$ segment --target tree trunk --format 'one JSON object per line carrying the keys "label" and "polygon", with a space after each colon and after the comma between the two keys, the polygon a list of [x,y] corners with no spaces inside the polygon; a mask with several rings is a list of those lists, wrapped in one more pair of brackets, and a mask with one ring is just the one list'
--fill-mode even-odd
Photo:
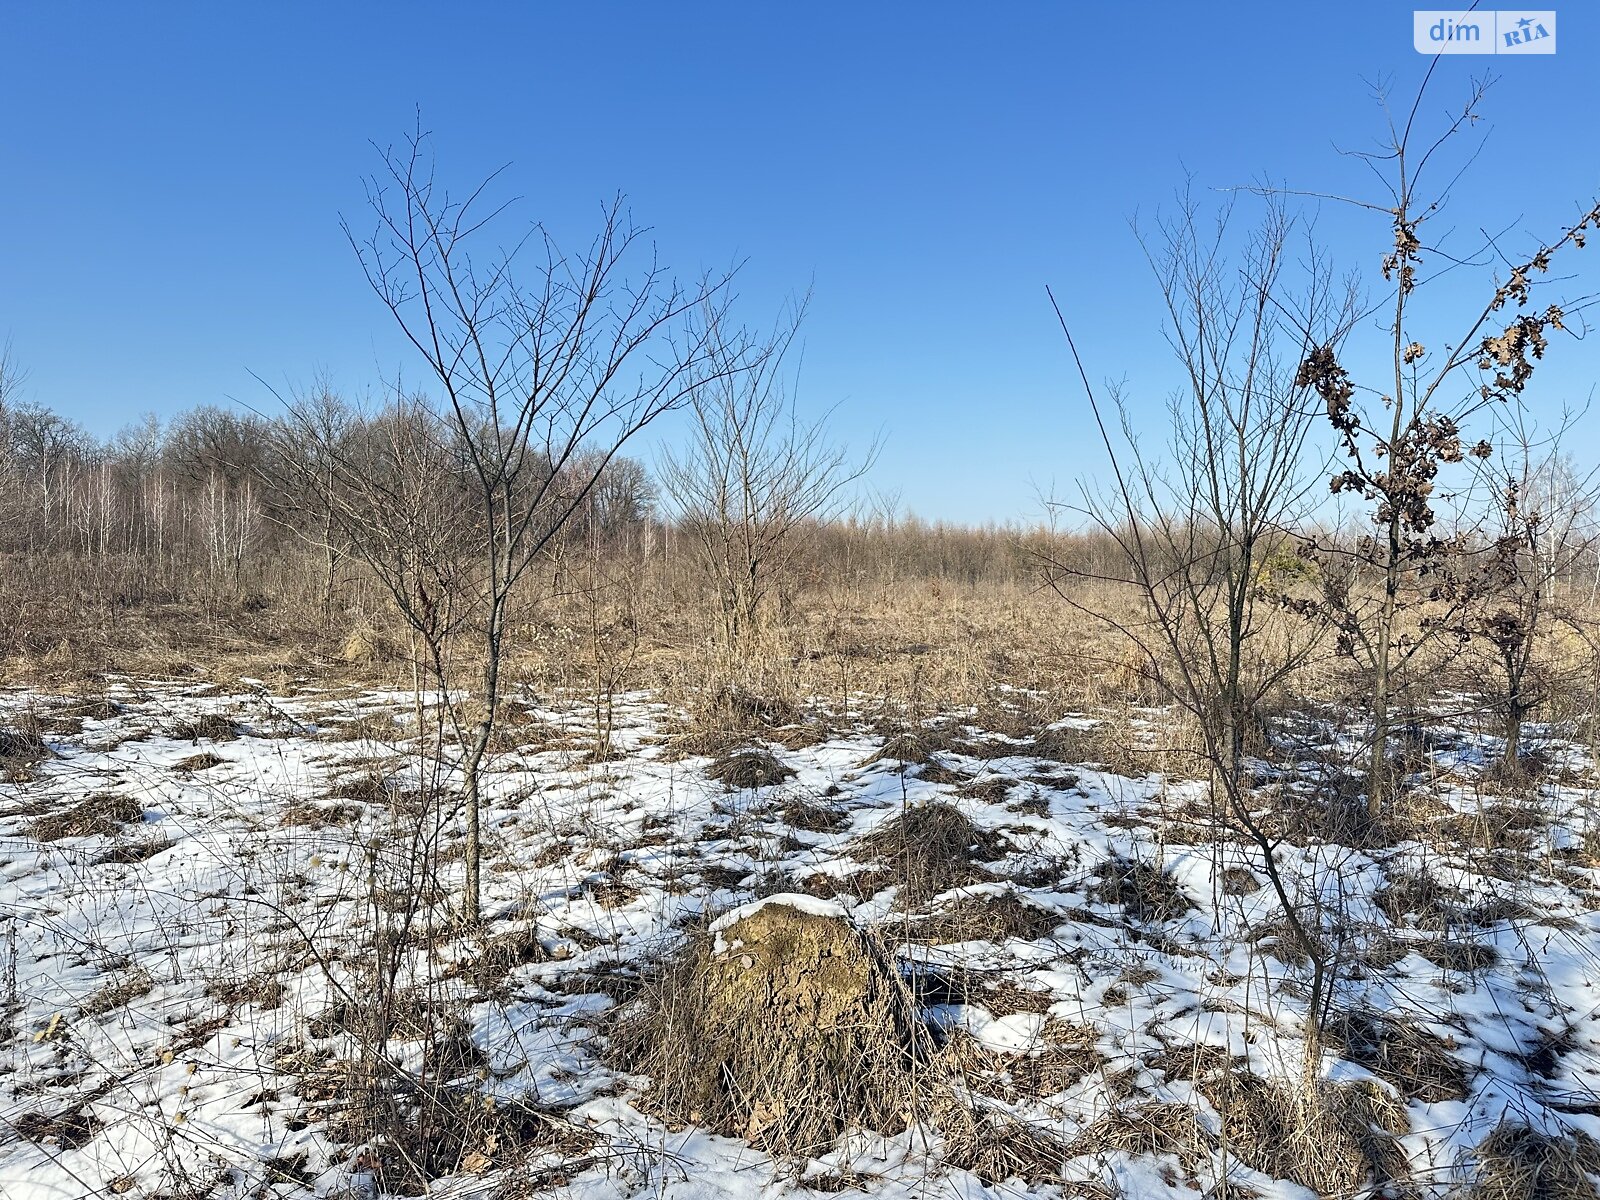
{"label": "tree trunk", "polygon": [[1392,633],[1397,611],[1401,549],[1398,517],[1389,522],[1384,601],[1379,615],[1372,690],[1371,741],[1368,774],[1368,814],[1375,819],[1380,816],[1389,797],[1390,786],[1388,757],[1390,700],[1392,691],[1391,668]]}
{"label": "tree trunk", "polygon": [[475,925],[481,921],[480,881],[481,877],[480,788],[481,767],[497,720],[498,677],[502,648],[503,598],[493,603],[489,617],[484,649],[484,709],[482,717],[475,725],[473,739],[463,763],[463,787],[466,827],[465,863],[466,875],[463,913],[466,924]]}
{"label": "tree trunk", "polygon": [[1509,768],[1516,768],[1520,761],[1520,740],[1523,723],[1523,715],[1514,708],[1507,721],[1505,740],[1504,763]]}
{"label": "tree trunk", "polygon": [[1521,733],[1530,706],[1525,702],[1522,673],[1517,663],[1508,655],[1507,717],[1505,727],[1505,744],[1503,760],[1507,768],[1514,769],[1519,765]]}

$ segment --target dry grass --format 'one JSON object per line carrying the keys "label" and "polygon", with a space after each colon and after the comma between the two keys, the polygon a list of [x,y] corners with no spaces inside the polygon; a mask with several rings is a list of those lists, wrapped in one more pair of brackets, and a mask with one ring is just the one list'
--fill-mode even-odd
{"label": "dry grass", "polygon": [[1221,893],[1228,896],[1241,896],[1252,895],[1264,886],[1254,872],[1246,868],[1238,867],[1230,867],[1223,870],[1220,877]]}
{"label": "dry grass", "polygon": [[911,766],[924,766],[936,763],[935,752],[939,747],[941,741],[927,732],[903,732],[888,738],[880,748],[863,760],[863,766],[881,762],[893,763],[902,769]]}
{"label": "dry grass", "polygon": [[1234,1068],[1240,1060],[1235,1060],[1223,1048],[1209,1044],[1188,1043],[1167,1047],[1145,1057],[1144,1062],[1148,1069],[1162,1073],[1169,1082],[1184,1082],[1197,1083],[1213,1081]]}
{"label": "dry grass", "polygon": [[118,841],[96,859],[97,864],[132,864],[145,861],[170,848],[173,843],[168,839],[159,835],[153,835],[148,837],[126,841]]}
{"label": "dry grass", "polygon": [[788,799],[776,810],[779,817],[793,829],[819,833],[836,833],[849,826],[850,816],[842,809],[818,800],[807,798]]}
{"label": "dry grass", "polygon": [[1492,945],[1450,938],[1437,938],[1416,947],[1421,956],[1442,969],[1463,974],[1474,974],[1490,969],[1500,961],[1499,951]]}
{"label": "dry grass", "polygon": [[499,986],[508,974],[522,966],[548,961],[549,955],[535,927],[529,926],[505,931],[486,938],[476,956],[472,958],[467,972],[479,988],[487,990]]}
{"label": "dry grass", "polygon": [[1305,940],[1296,928],[1283,914],[1280,908],[1278,916],[1254,924],[1248,936],[1251,943],[1260,951],[1287,965],[1300,967],[1309,964],[1317,947],[1305,945]]}
{"label": "dry grass", "polygon": [[391,712],[375,711],[351,717],[342,717],[330,720],[319,728],[319,738],[328,741],[371,741],[382,744],[392,743],[402,737],[404,732]]}
{"label": "dry grass", "polygon": [[1475,1179],[1470,1194],[1472,1200],[1593,1200],[1598,1191],[1590,1176],[1600,1175],[1600,1143],[1579,1132],[1560,1137],[1505,1120],[1477,1147]]}
{"label": "dry grass", "polygon": [[915,921],[910,932],[916,940],[939,944],[973,941],[987,941],[1000,944],[1009,939],[1033,941],[1050,936],[1067,918],[1063,914],[1029,902],[1010,890],[997,895],[981,893],[959,897],[943,905],[931,915]]}
{"label": "dry grass", "polygon": [[944,1152],[946,1160],[973,1173],[982,1181],[993,1185],[1016,1179],[1032,1184],[1054,1183],[1060,1179],[1063,1166],[1070,1156],[1065,1144],[1046,1129],[1027,1123],[994,1108],[974,1106],[958,1108],[946,1103],[944,1114],[946,1122]]}
{"label": "dry grass", "polygon": [[964,785],[975,777],[971,773],[948,765],[940,760],[933,758],[916,770],[916,777],[924,782],[952,786]]}
{"label": "dry grass", "polygon": [[223,764],[228,760],[212,752],[204,752],[187,757],[174,764],[173,770],[180,774],[189,774],[210,769]]}
{"label": "dry grass", "polygon": [[998,834],[980,829],[955,807],[941,801],[907,808],[859,840],[853,852],[858,859],[880,861],[887,879],[899,887],[898,898],[903,907],[917,906],[950,889],[992,878],[979,864],[997,859],[1005,852],[1005,842]]}
{"label": "dry grass", "polygon": [[328,799],[349,801],[370,805],[383,804],[393,795],[392,779],[385,771],[373,769],[361,772],[343,778],[328,791]]}
{"label": "dry grass", "polygon": [[100,988],[80,1005],[80,1013],[85,1016],[100,1016],[125,1008],[128,1004],[149,994],[154,989],[154,982],[148,973],[141,968],[136,967],[120,973],[120,977]]}
{"label": "dry grass", "polygon": [[1321,1085],[1318,1091],[1234,1071],[1203,1083],[1200,1090],[1221,1116],[1223,1135],[1231,1152],[1246,1164],[1275,1178],[1286,1178],[1322,1196],[1349,1195],[1372,1183],[1380,1184],[1405,1177],[1406,1161],[1394,1138],[1410,1128],[1403,1105],[1370,1084]]}
{"label": "dry grass", "polygon": [[213,713],[205,715],[193,720],[179,723],[171,729],[170,736],[178,740],[185,740],[197,743],[201,741],[230,741],[240,737],[240,729],[232,719],[220,714]]}
{"label": "dry grass", "polygon": [[610,1041],[610,1055],[623,1068],[652,1078],[644,1104],[669,1119],[694,1123],[783,1154],[813,1155],[827,1148],[851,1125],[893,1133],[907,1126],[918,1106],[914,1085],[916,1063],[927,1059],[928,1047],[907,991],[885,953],[847,921],[808,914],[782,903],[770,903],[721,931],[720,939],[700,933],[647,986]]}
{"label": "dry grass", "polygon": [[339,649],[338,658],[344,665],[356,667],[370,667],[399,662],[405,657],[404,651],[396,640],[370,626],[363,626],[352,631],[344,640]]}
{"label": "dry grass", "polygon": [[12,1122],[17,1134],[32,1141],[57,1145],[66,1150],[73,1150],[85,1145],[105,1127],[104,1122],[94,1115],[86,1102],[54,1113],[35,1111],[21,1113]]}
{"label": "dry grass", "polygon": [[106,721],[115,719],[121,712],[120,707],[109,699],[101,698],[70,700],[49,709],[46,713],[36,716],[38,728],[44,732],[60,734],[76,734],[81,732],[86,721]]}
{"label": "dry grass", "polygon": [[1373,898],[1377,906],[1395,925],[1411,924],[1419,929],[1442,933],[1459,920],[1466,906],[1464,896],[1460,891],[1442,883],[1427,871],[1390,871],[1385,887]]}
{"label": "dry grass", "polygon": [[[1193,770],[1193,737],[1180,716],[1137,709],[1164,701],[1120,639],[1015,576],[973,574],[975,585],[912,571],[813,572],[788,621],[765,630],[748,663],[708,662],[702,609],[671,577],[652,566],[630,598],[646,644],[625,672],[627,685],[663,687],[690,715],[665,752],[709,757],[712,775],[733,790],[770,787],[793,775],[780,757],[753,745],[798,748],[870,726],[888,738],[868,763],[959,788],[961,795],[1047,814],[1050,800],[1029,784],[991,774],[972,781],[940,756],[1035,757],[1135,774]],[[573,984],[639,1001],[618,1024],[611,1054],[653,1080],[643,1103],[666,1117],[746,1138],[781,1153],[814,1153],[852,1123],[892,1131],[924,1116],[950,1132],[951,1161],[971,1165],[982,1178],[1050,1178],[1067,1156],[1118,1151],[1173,1154],[1192,1167],[1218,1148],[1189,1105],[1131,1102],[1100,1118],[1068,1147],[997,1115],[953,1104],[939,1070],[947,1052],[973,1055],[966,1077],[1001,1101],[1053,1096],[1104,1066],[1092,1030],[1051,1021],[1038,1049],[997,1056],[958,1036],[934,1060],[903,984],[872,936],[853,929],[782,929],[749,919],[737,951],[719,955],[703,933],[645,985],[627,974]],[[1223,1051],[1183,1044],[1143,1057],[1152,1072],[1199,1084],[1224,1117],[1231,1154],[1327,1195],[1343,1195],[1402,1172],[1391,1139],[1402,1126],[1387,1096],[1373,1088],[1331,1089],[1307,1102],[1286,1085],[1244,1076]],[[1399,808],[1377,828],[1365,820],[1357,776],[1345,771],[1313,802],[1285,818],[1287,836],[1376,846],[1421,832],[1441,846],[1524,850],[1539,843],[1545,819],[1535,805],[1504,800],[1529,794],[1528,772],[1486,778],[1494,791],[1479,811],[1460,818]],[[861,887],[897,886],[900,906],[920,910],[934,897],[993,877],[982,866],[1003,856],[1007,843],[948,804],[912,806],[861,840]],[[1410,1099],[1433,1103],[1464,1098],[1470,1074],[1442,1039],[1402,1021],[1366,1012],[1331,1024],[1330,1043]],[[1475,1194],[1483,1200],[1592,1196],[1593,1143],[1504,1126],[1482,1144]],[[1442,968],[1468,972],[1492,967],[1492,949],[1460,940],[1460,925],[1515,915],[1510,905],[1476,907],[1426,873],[1395,873],[1377,901],[1396,926],[1453,935],[1419,947]],[[1042,939],[1067,918],[1008,892],[957,896],[903,927],[931,941]],[[1189,897],[1154,863],[1119,859],[1098,870],[1090,895],[1141,922],[1173,921],[1190,910]],[[539,615],[541,637],[514,635],[512,672],[538,686],[585,686],[590,667],[559,612]],[[176,668],[179,651],[220,680],[261,656],[255,649],[173,624],[147,658]],[[487,993],[546,954],[532,928],[479,943],[459,975]],[[306,626],[304,647],[326,657],[294,668],[312,675],[337,661],[368,668],[402,658],[393,637],[366,625],[341,646]],[[306,803],[285,817],[315,823],[354,821],[387,794],[376,774],[339,785],[335,803]],[[797,830],[834,834],[849,820],[840,807],[779,791],[756,810]],[[35,837],[119,836],[129,820],[84,804],[34,821]],[[945,983],[995,1012],[1038,1011],[1048,994],[965,979]],[[41,721],[0,732],[0,760],[24,769],[47,757]],[[1351,678],[1332,660],[1311,666],[1292,682],[1304,696],[1343,697]],[[404,732],[386,713],[329,723],[322,736],[395,740]],[[1007,740],[959,738],[926,718],[959,709]],[[596,875],[585,893],[605,905],[625,904],[638,893],[627,881]],[[743,886],[754,870],[712,865],[700,872],[705,885]],[[1420,767],[1439,746],[1421,733],[1401,751]],[[1227,894],[1255,892],[1261,880],[1241,870],[1222,879]],[[443,1168],[468,1151],[445,1137],[428,1161]],[[425,1133],[432,1139],[457,1114],[443,1101]],[[62,731],[98,714],[51,710]],[[549,1138],[549,1133],[507,1132],[507,1148]],[[225,731],[180,731],[191,740],[223,741],[238,730]],[[1066,712],[1092,716],[1086,730],[1056,725]],[[223,760],[196,753],[179,770],[203,770]],[[143,855],[159,843],[128,842],[113,854]],[[1072,787],[1071,775],[1038,776],[1040,787]],[[1076,599],[1109,610],[1117,599],[1108,592]],[[1102,912],[1083,919],[1119,926]]]}
{"label": "dry grass", "polygon": [[794,776],[795,772],[770,752],[762,749],[743,749],[726,755],[718,759],[707,768],[707,774],[731,790],[752,790],[776,785]]}
{"label": "dry grass", "polygon": [[1039,1180],[1056,1177],[1066,1154],[1057,1140],[1004,1114],[973,1104],[951,1074],[949,1057],[938,1055],[896,966],[883,947],[845,919],[808,913],[775,901],[712,934],[697,933],[646,987],[613,1032],[608,1053],[624,1069],[649,1076],[652,1084],[640,1103],[671,1121],[694,1124],[744,1139],[785,1159],[802,1161],[832,1148],[852,1128],[894,1133],[925,1121],[943,1133],[945,1158],[991,1182],[1016,1177]]}
{"label": "dry grass", "polygon": [[319,829],[335,826],[348,826],[356,824],[365,814],[364,807],[354,803],[333,801],[329,802],[298,801],[285,806],[279,821],[283,826]]}
{"label": "dry grass", "polygon": [[12,781],[21,781],[30,777],[35,766],[51,756],[51,751],[43,739],[41,726],[36,715],[30,711],[18,716],[10,725],[0,726],[0,773]]}
{"label": "dry grass", "polygon": [[1057,1096],[1106,1064],[1098,1049],[1098,1035],[1088,1027],[1052,1019],[1038,1045],[1017,1052],[999,1053],[986,1048],[964,1030],[957,1030],[940,1050],[940,1056],[965,1084],[980,1095],[1012,1103],[1024,1098],[1039,1099]]}
{"label": "dry grass", "polygon": [[1324,1032],[1330,1042],[1352,1061],[1365,1067],[1394,1087],[1408,1099],[1432,1103],[1464,1099],[1468,1094],[1469,1072],[1443,1040],[1411,1021],[1362,1008],[1337,1014],[1327,1023]]}
{"label": "dry grass", "polygon": [[794,742],[800,748],[824,737],[826,730],[813,723],[794,725],[800,710],[790,701],[779,696],[770,696],[744,685],[724,682],[705,686],[687,697],[687,721],[669,723],[666,751],[668,758],[700,757],[723,758],[757,741]]}
{"label": "dry grass", "polygon": [[1104,732],[1097,726],[1086,729],[1071,727],[1048,727],[1035,734],[1029,742],[1018,748],[1017,752],[1070,765],[1105,761],[1106,743]]}
{"label": "dry grass", "polygon": [[1193,1172],[1202,1164],[1215,1140],[1200,1122],[1194,1110],[1183,1104],[1146,1101],[1118,1106],[1092,1121],[1067,1146],[1068,1157],[1101,1156],[1113,1152],[1141,1155],[1172,1154]]}
{"label": "dry grass", "polygon": [[44,815],[27,826],[28,835],[39,841],[51,842],[71,837],[114,836],[126,825],[141,822],[143,815],[143,808],[131,797],[117,793],[96,793],[63,812]]}
{"label": "dry grass", "polygon": [[1089,891],[1090,898],[1106,905],[1121,906],[1131,918],[1144,922],[1162,922],[1180,917],[1192,910],[1193,904],[1176,882],[1167,874],[1153,865],[1136,859],[1117,857],[1102,864],[1095,871],[1097,882]]}

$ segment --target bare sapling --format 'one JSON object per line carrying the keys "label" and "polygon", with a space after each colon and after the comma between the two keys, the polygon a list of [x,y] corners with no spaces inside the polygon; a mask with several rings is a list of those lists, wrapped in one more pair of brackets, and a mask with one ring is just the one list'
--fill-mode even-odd
{"label": "bare sapling", "polygon": [[[1312,962],[1305,1063],[1308,1084],[1320,1067],[1320,1024],[1331,997],[1332,978],[1315,887],[1308,908],[1278,863],[1273,839],[1257,815],[1246,744],[1267,700],[1306,661],[1318,642],[1319,623],[1284,620],[1281,609],[1304,600],[1264,584],[1275,555],[1281,555],[1310,503],[1305,458],[1315,414],[1299,365],[1315,338],[1338,340],[1356,308],[1349,290],[1338,285],[1314,242],[1300,249],[1302,229],[1276,199],[1230,263],[1230,212],[1208,227],[1193,197],[1183,195],[1179,212],[1144,244],[1166,304],[1166,330],[1184,377],[1170,404],[1172,438],[1163,456],[1140,446],[1122,390],[1114,390],[1110,406],[1102,407],[1061,321],[1111,466],[1112,485],[1100,492],[1085,486],[1080,512],[1115,550],[1097,565],[1051,560],[1048,574],[1061,597],[1113,629],[1136,650],[1146,674],[1197,723],[1218,806],[1252,840],[1297,946]],[[1084,582],[1103,585],[1083,595],[1112,597],[1105,604],[1078,598]]]}
{"label": "bare sapling", "polygon": [[[831,437],[826,418],[803,418],[796,404],[798,375],[791,358],[805,312],[801,303],[763,340],[728,331],[722,319],[707,318],[711,353],[719,368],[691,394],[690,442],[682,451],[663,454],[660,472],[665,493],[674,503],[716,597],[723,647],[733,658],[751,649],[773,588],[790,573],[802,552],[807,529],[836,518],[844,508],[849,488],[869,471],[879,448],[875,441],[858,460]],[[753,341],[760,349],[750,370],[735,369]]]}
{"label": "bare sapling", "polygon": [[1600,503],[1596,472],[1578,469],[1563,448],[1575,420],[1569,416],[1550,432],[1540,431],[1520,408],[1507,412],[1493,457],[1483,462],[1481,478],[1491,508],[1481,570],[1481,598],[1457,632],[1487,648],[1486,667],[1478,683],[1491,715],[1498,718],[1503,740],[1500,771],[1510,781],[1525,776],[1525,725],[1563,683],[1575,686],[1547,645],[1561,628],[1581,635],[1586,621],[1576,573],[1596,545],[1595,515]]}
{"label": "bare sapling", "polygon": [[[451,511],[419,522],[395,515],[393,487],[373,484],[360,457],[351,457],[306,405],[289,405],[285,441],[299,453],[301,485],[339,497],[336,522],[349,549],[374,570],[404,622],[423,644],[424,660],[456,734],[466,847],[462,916],[475,923],[480,915],[480,777],[498,719],[509,621],[521,584],[584,502],[609,463],[632,438],[714,380],[746,368],[745,348],[714,336],[728,302],[727,276],[706,276],[687,286],[674,281],[645,245],[646,231],[630,222],[620,198],[602,208],[599,233],[581,252],[568,252],[539,224],[520,231],[507,250],[500,233],[512,205],[487,198],[496,175],[459,197],[437,181],[426,135],[419,131],[382,155],[382,167],[367,189],[376,227],[366,236],[344,229],[368,282],[425,368],[434,397],[396,394],[396,413],[409,427],[407,454],[428,460]],[[404,491],[427,479],[407,469]]]}

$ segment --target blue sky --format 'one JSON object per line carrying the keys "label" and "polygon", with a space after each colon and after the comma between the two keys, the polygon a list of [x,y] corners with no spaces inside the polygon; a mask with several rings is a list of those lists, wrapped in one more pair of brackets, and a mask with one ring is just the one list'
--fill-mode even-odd
{"label": "blue sky", "polygon": [[[252,373],[278,384],[307,382],[319,368],[355,394],[403,363],[400,346],[339,234],[339,213],[363,222],[361,175],[376,164],[369,142],[400,136],[420,105],[446,177],[466,183],[507,162],[506,191],[568,241],[582,240],[603,200],[620,189],[684,274],[746,258],[738,289],[748,316],[765,322],[792,291],[815,291],[805,338],[804,402],[859,444],[881,427],[888,441],[872,481],[924,516],[965,520],[1035,518],[1037,489],[1060,488],[1099,465],[1086,414],[1043,291],[1054,285],[1095,377],[1122,377],[1154,418],[1175,378],[1160,338],[1156,295],[1127,223],[1164,203],[1188,171],[1202,189],[1245,184],[1265,176],[1310,189],[1371,190],[1342,148],[1369,148],[1382,129],[1370,84],[1381,77],[1408,95],[1427,62],[1411,48],[1411,8],[1392,4],[794,4],[93,3],[0,1],[0,332],[29,371],[28,394],[100,432],[199,403],[273,404]],[[1561,51],[1553,57],[1444,59],[1424,112],[1442,112],[1486,66],[1499,76],[1486,107],[1494,133],[1468,182],[1458,219],[1536,231],[1550,228],[1600,188],[1592,103],[1600,54],[1600,12],[1590,5],[1559,8]],[[1582,400],[1600,370],[1600,337],[1558,345],[1536,401]],[[1319,225],[1347,264],[1371,273],[1388,235],[1370,219],[1323,211]]]}

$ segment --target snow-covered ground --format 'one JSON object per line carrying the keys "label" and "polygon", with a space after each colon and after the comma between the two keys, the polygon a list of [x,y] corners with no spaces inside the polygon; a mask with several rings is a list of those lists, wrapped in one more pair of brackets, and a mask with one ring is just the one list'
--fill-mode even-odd
{"label": "snow-covered ground", "polygon": [[[672,754],[672,713],[645,694],[623,698],[611,761],[592,762],[592,705],[519,709],[486,787],[483,932],[461,936],[443,903],[413,904],[435,877],[446,902],[464,879],[459,820],[435,830],[413,797],[434,769],[410,739],[411,696],[347,691],[224,694],[197,684],[123,681],[92,706],[21,692],[3,698],[7,722],[31,711],[44,726],[48,758],[12,761],[0,789],[0,1195],[9,1200],[70,1200],[92,1196],[361,1196],[376,1187],[329,1081],[371,1041],[352,1015],[391,976],[429,1035],[396,1024],[383,1044],[397,1071],[463,1087],[485,1111],[530,1113],[536,1133],[462,1140],[431,1191],[447,1196],[698,1197],[834,1194],[896,1197],[1096,1194],[1189,1197],[1226,1169],[1245,1195],[1309,1196],[1218,1149],[1096,1136],[1116,1122],[1189,1111],[1206,1137],[1221,1127],[1205,1081],[1229,1070],[1294,1081],[1300,1074],[1312,973],[1287,930],[1258,852],[1217,831],[1200,784],[1126,778],[1042,757],[971,727],[920,767],[878,757],[885,740],[867,722],[839,716],[816,744],[767,745],[794,774],[775,786],[733,790],[707,775],[708,759]],[[1362,851],[1286,832],[1274,855],[1299,904],[1319,896],[1338,974],[1325,1078],[1371,1081],[1406,1117],[1397,1145],[1423,1194],[1442,1195],[1471,1181],[1477,1147],[1503,1122],[1600,1139],[1600,876],[1584,852],[1593,797],[1574,770],[1520,800],[1483,791],[1473,742],[1434,752],[1433,836]],[[800,893],[892,938],[935,1026],[986,1102],[1047,1132],[1068,1150],[1053,1178],[984,1179],[941,1162],[936,1138],[862,1133],[809,1167],[774,1162],[742,1141],[651,1116],[647,1082],[606,1065],[608,1017],[690,927],[774,893]],[[908,894],[874,858],[872,833],[912,809],[948,803],[984,833],[988,855],[942,894]],[[439,1030],[456,1030],[454,1069],[438,1063]]]}

